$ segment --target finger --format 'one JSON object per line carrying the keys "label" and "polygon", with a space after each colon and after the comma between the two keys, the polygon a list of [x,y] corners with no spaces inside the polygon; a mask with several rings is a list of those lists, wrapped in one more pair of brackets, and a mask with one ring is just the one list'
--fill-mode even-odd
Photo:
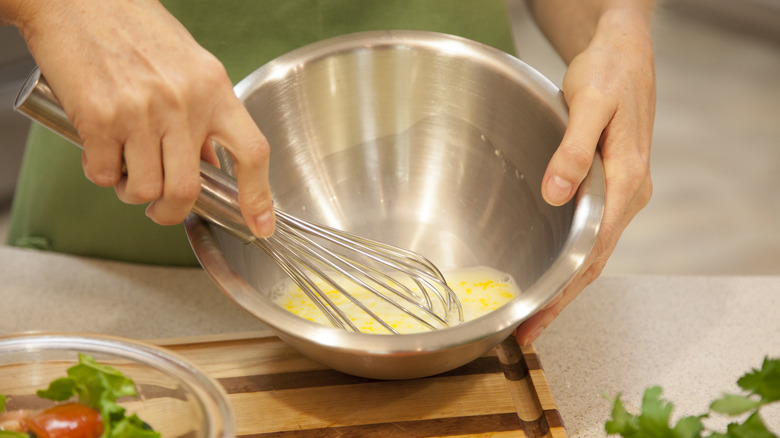
{"label": "finger", "polygon": [[83,141],[84,148],[82,154],[82,165],[86,178],[95,184],[104,187],[108,187],[115,186],[120,180],[122,176],[122,153],[123,149],[122,145],[119,141],[106,138],[101,138],[103,139]]}
{"label": "finger", "polygon": [[[561,294],[550,302],[541,310],[520,325],[514,332],[520,346],[527,346],[534,342],[549,325],[579,294],[586,287],[599,277],[616,245],[620,236],[627,225],[648,202],[652,192],[652,183],[649,177],[637,178],[612,178],[614,191],[612,196],[608,195],[604,218],[596,244],[583,265],[583,270],[564,290]],[[621,188],[624,184],[627,188]],[[623,194],[628,194],[628,198]],[[639,183],[634,182],[638,179]]]}
{"label": "finger", "polygon": [[140,132],[135,134],[126,142],[124,150],[124,157],[127,171],[126,175],[115,188],[119,199],[128,204],[141,204],[151,202],[163,196],[163,170],[159,137],[149,132]]}
{"label": "finger", "polygon": [[203,145],[201,149],[201,160],[206,162],[220,169],[220,163],[213,142],[209,140],[206,140]]}
{"label": "finger", "polygon": [[163,225],[174,225],[182,222],[192,209],[200,192],[200,155],[192,152],[198,150],[203,141],[193,139],[192,135],[188,132],[189,128],[186,124],[180,124],[175,128],[171,129],[162,139],[162,161],[164,178],[162,196],[147,207],[146,214],[157,223]]}
{"label": "finger", "polygon": [[239,203],[242,214],[248,226],[254,235],[261,238],[269,237],[273,234],[275,223],[271,193],[268,181],[270,146],[251,117],[237,99],[227,111],[220,112],[216,124],[216,130],[213,136],[215,141],[226,148],[231,154],[234,160],[234,167],[239,190]]}
{"label": "finger", "polygon": [[598,97],[592,96],[578,97],[570,103],[570,119],[561,143],[551,159],[542,182],[542,195],[546,202],[555,206],[563,205],[572,199],[577,189],[588,173],[602,132],[609,122],[613,112],[610,108],[599,103]]}
{"label": "finger", "polygon": [[589,284],[588,276],[580,276],[571,282],[561,293],[542,309],[525,321],[514,332],[520,346],[527,346],[531,345],[562,311],[567,305],[571,303],[586,285]]}

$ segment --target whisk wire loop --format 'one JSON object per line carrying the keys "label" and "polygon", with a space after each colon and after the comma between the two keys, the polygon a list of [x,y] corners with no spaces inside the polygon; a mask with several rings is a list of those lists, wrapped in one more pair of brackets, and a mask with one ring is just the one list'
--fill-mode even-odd
{"label": "whisk wire loop", "polygon": [[[331,273],[337,278],[348,279],[379,298],[407,314],[420,323],[431,329],[439,328],[418,315],[414,310],[403,305],[382,291],[389,292],[435,320],[442,327],[447,327],[447,321],[435,313],[435,309],[428,300],[429,306],[422,305],[417,299],[409,298],[418,296],[410,289],[390,276],[369,266],[362,264],[331,251],[308,237],[282,224],[279,231],[284,237],[285,251],[295,254],[297,262],[346,297],[372,318],[376,320],[391,332],[396,332],[374,313],[368,309],[361,301],[348,291],[337,281],[332,278]],[[316,262],[327,270],[318,269],[311,262]],[[399,292],[396,287],[402,289],[405,293]]]}
{"label": "whisk wire loop", "polygon": [[[461,304],[455,293],[448,285],[443,275],[434,264],[420,254],[381,242],[359,236],[326,226],[312,223],[277,210],[277,215],[282,223],[316,236],[360,255],[388,268],[392,271],[403,272],[416,281],[429,307],[431,306],[428,290],[432,291],[443,303],[445,309],[456,307],[459,322],[463,321],[463,313]],[[423,287],[417,279],[429,279],[425,282],[430,288]]]}
{"label": "whisk wire loop", "polygon": [[[359,287],[401,311],[429,329],[435,330],[449,325],[453,309],[457,311],[459,323],[463,320],[463,311],[459,299],[448,285],[440,271],[428,260],[416,253],[325,226],[312,223],[277,210],[277,231],[269,238],[254,241],[262,250],[273,259],[334,326],[354,331],[360,331],[351,320],[320,286],[326,285],[342,295],[391,333],[399,333],[343,286],[343,280],[351,281]],[[414,290],[405,284],[405,279],[416,285],[419,291]],[[338,253],[332,245],[345,249],[349,255]],[[430,296],[434,295],[441,305],[438,310]],[[322,239],[323,245],[313,238]]]}
{"label": "whisk wire loop", "polygon": [[351,321],[341,310],[300,268],[294,261],[290,260],[288,252],[276,242],[269,239],[255,240],[253,243],[264,251],[267,255],[273,259],[276,263],[298,286],[334,326],[344,329],[358,330]]}

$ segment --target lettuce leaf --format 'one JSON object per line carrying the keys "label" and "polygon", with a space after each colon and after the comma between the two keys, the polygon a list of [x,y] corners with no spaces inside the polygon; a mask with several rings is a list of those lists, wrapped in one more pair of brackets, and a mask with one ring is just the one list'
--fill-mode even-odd
{"label": "lettuce leaf", "polygon": [[134,382],[119,371],[109,366],[100,364],[92,357],[86,354],[79,354],[79,362],[67,370],[67,376],[52,381],[47,389],[37,391],[37,396],[56,401],[65,401],[77,395],[79,402],[100,412],[104,427],[102,438],[125,437],[151,438],[160,437],[160,434],[150,430],[146,424],[134,415],[129,417],[125,416],[125,409],[116,402],[118,398],[126,396],[137,396]]}
{"label": "lettuce leaf", "polygon": [[22,433],[9,431],[0,430],[0,438],[28,438],[30,437],[26,433]]}

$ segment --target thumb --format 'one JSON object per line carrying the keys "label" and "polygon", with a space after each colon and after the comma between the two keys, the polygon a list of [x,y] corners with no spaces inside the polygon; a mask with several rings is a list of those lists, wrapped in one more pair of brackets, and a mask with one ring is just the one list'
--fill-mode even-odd
{"label": "thumb", "polygon": [[213,137],[216,142],[227,149],[233,157],[236,177],[238,185],[238,195],[241,212],[247,225],[255,236],[262,238],[269,237],[273,234],[275,226],[275,218],[269,180],[269,165],[270,147],[267,141],[251,117],[240,102],[236,101],[229,111],[225,111],[217,124],[218,130]]}
{"label": "thumb", "polygon": [[571,200],[590,169],[601,135],[612,116],[612,111],[603,105],[598,105],[595,99],[586,97],[575,99],[569,103],[570,111],[570,119],[562,140],[560,144],[549,163],[542,181],[542,195],[546,202],[555,206],[560,206]]}

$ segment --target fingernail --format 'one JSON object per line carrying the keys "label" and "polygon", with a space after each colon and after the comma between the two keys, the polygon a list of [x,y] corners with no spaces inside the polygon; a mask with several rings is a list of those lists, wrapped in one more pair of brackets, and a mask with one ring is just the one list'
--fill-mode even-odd
{"label": "fingernail", "polygon": [[562,205],[568,201],[572,190],[573,184],[570,182],[554,174],[548,181],[546,193],[547,202],[556,206]]}
{"label": "fingernail", "polygon": [[273,234],[275,222],[273,213],[270,211],[265,211],[255,218],[255,228],[260,237],[269,237]]}
{"label": "fingernail", "polygon": [[531,345],[541,334],[544,330],[544,327],[539,327],[535,329],[523,339],[521,341],[521,346],[524,347]]}

